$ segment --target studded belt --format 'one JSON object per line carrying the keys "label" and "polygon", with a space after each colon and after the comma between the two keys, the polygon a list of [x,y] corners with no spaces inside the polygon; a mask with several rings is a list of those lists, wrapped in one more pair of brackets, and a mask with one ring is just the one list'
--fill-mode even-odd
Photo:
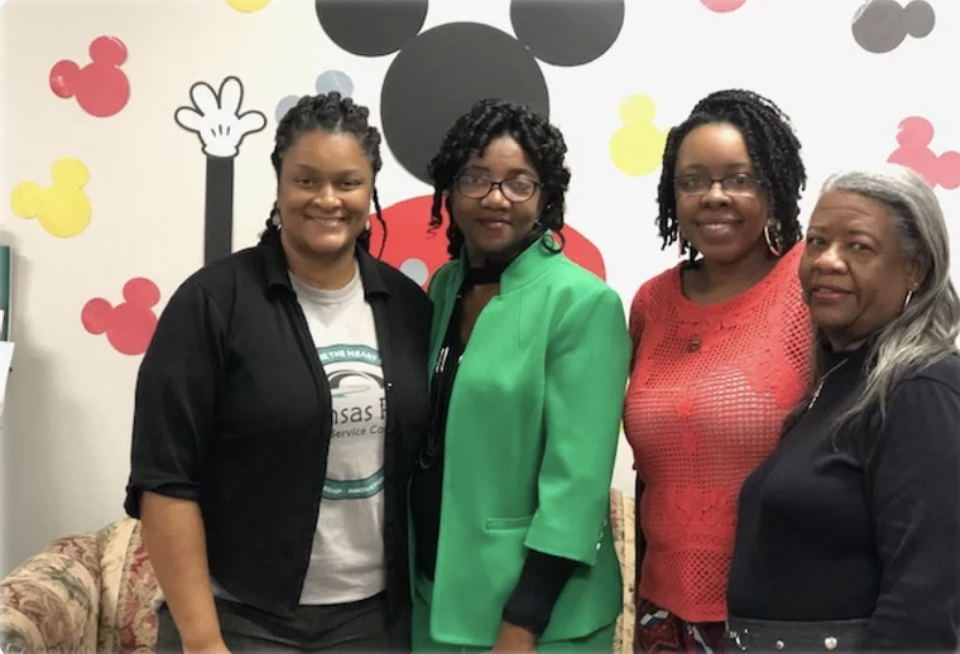
{"label": "studded belt", "polygon": [[859,619],[836,621],[781,621],[745,619],[729,616],[727,623],[727,644],[732,651],[773,653],[780,652],[803,652],[807,653],[828,651],[843,652],[858,650],[863,641],[867,626],[868,619]]}

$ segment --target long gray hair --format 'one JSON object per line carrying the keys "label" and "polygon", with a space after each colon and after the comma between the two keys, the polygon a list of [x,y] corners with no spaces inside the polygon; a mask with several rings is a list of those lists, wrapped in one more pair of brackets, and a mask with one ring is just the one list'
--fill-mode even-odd
{"label": "long gray hair", "polygon": [[[900,246],[905,255],[922,263],[926,272],[924,279],[898,316],[879,330],[867,356],[868,377],[864,391],[858,401],[837,420],[836,428],[868,418],[878,408],[882,421],[891,394],[898,382],[910,374],[957,351],[957,339],[960,332],[960,300],[950,276],[950,256],[948,231],[938,199],[923,177],[908,168],[887,164],[876,169],[844,171],[831,176],[824,184],[820,194],[832,191],[850,192],[886,204],[894,218]],[[818,383],[823,366],[817,365],[814,383]]]}

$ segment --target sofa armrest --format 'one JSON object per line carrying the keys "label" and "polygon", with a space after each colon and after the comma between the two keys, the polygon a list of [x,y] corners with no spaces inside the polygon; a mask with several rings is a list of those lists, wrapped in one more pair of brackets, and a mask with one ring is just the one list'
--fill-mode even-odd
{"label": "sofa armrest", "polygon": [[22,652],[61,652],[65,654],[91,654],[96,651],[100,593],[100,565],[94,534],[78,534],[55,540],[42,551],[23,562],[0,583],[0,649],[6,654]]}
{"label": "sofa armrest", "polygon": [[101,528],[97,535],[102,572],[101,579],[101,603],[98,652],[111,652],[117,654],[131,654],[155,651],[156,646],[158,619],[156,611],[160,592],[142,536],[141,522],[130,518],[125,518]]}

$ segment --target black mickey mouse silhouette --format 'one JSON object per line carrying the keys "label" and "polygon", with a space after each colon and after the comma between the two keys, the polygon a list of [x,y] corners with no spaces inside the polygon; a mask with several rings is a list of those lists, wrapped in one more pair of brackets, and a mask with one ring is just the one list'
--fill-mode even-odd
{"label": "black mickey mouse silhouette", "polygon": [[545,115],[550,116],[549,91],[538,61],[558,66],[576,66],[589,63],[606,53],[620,35],[625,13],[625,0],[511,0],[510,15],[516,37],[488,25],[472,22],[445,23],[421,33],[430,0],[315,0],[316,12],[322,29],[339,47],[355,55],[372,57],[398,53],[386,73],[381,92],[380,113],[385,140],[396,158],[411,175],[426,183],[426,169],[447,128],[463,113],[477,100],[493,96],[525,104]]}

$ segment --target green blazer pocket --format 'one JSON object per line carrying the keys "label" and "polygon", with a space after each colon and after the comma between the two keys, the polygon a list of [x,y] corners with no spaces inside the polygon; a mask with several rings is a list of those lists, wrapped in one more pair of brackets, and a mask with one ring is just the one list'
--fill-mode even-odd
{"label": "green blazer pocket", "polygon": [[528,528],[533,521],[533,515],[510,518],[491,518],[486,521],[485,528],[486,531],[501,531]]}

